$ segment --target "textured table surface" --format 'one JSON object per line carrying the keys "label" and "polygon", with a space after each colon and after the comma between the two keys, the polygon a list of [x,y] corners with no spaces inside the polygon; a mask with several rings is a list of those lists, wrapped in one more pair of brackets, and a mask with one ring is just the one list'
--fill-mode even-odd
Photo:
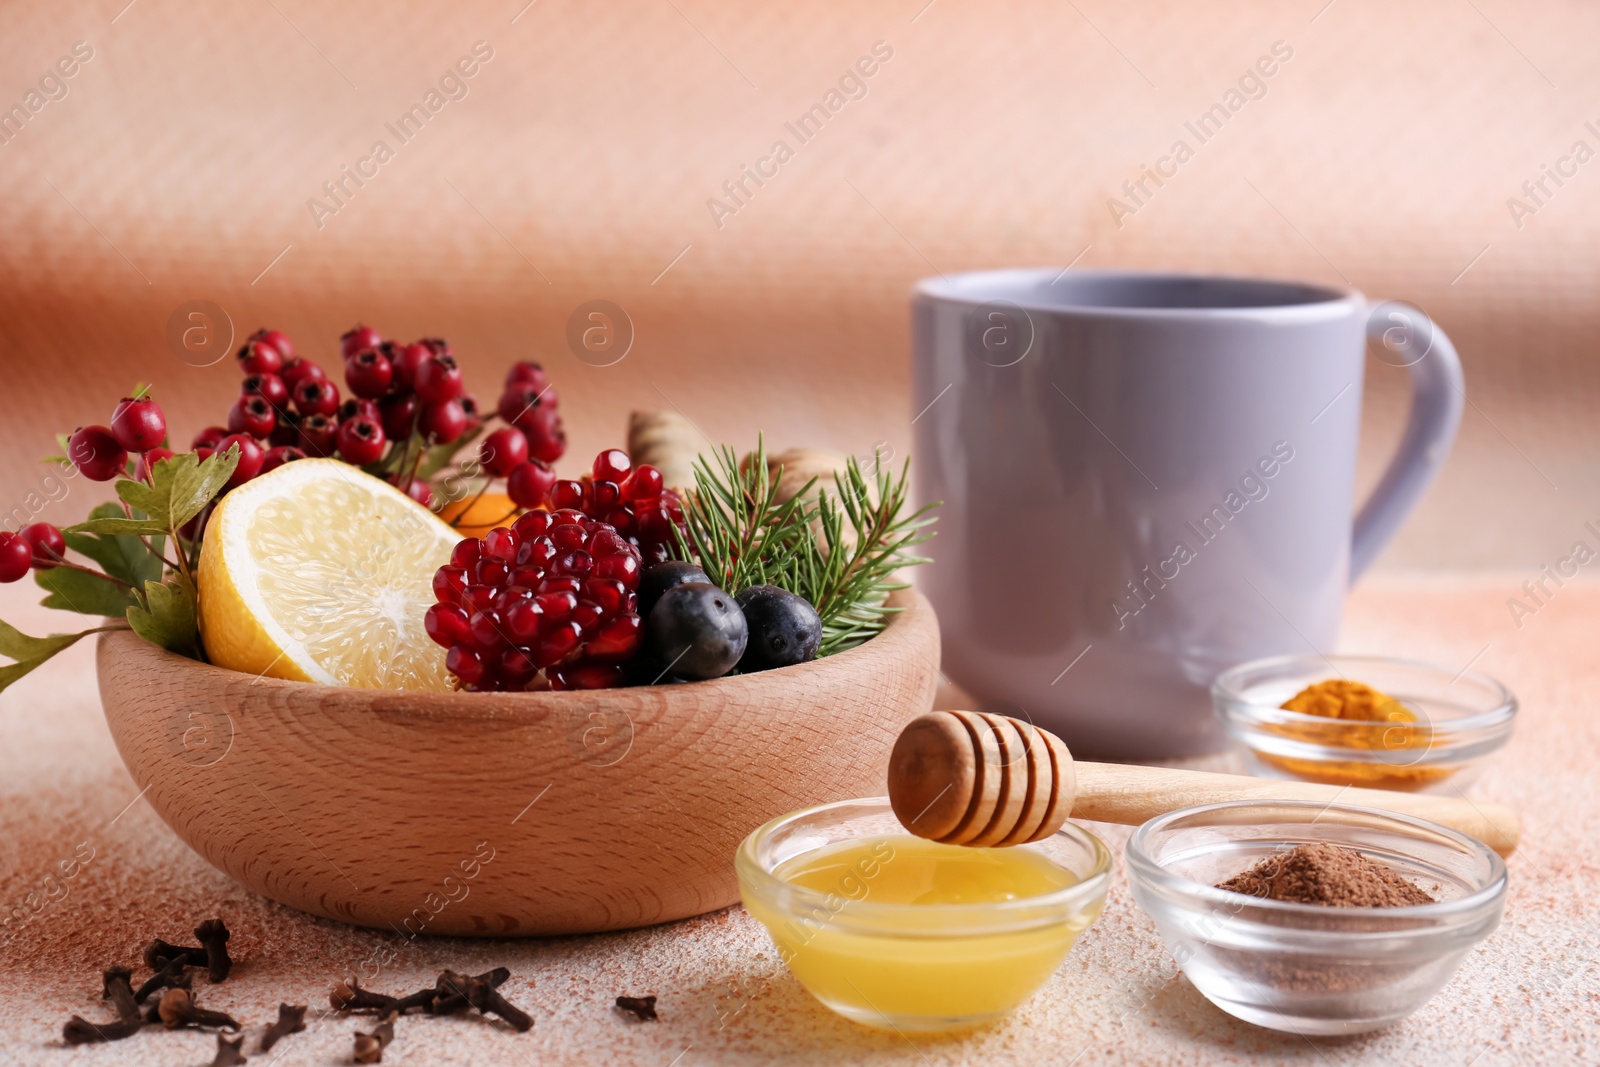
{"label": "textured table surface", "polygon": [[[1479,668],[1506,681],[1522,699],[1522,717],[1512,742],[1474,787],[1474,795],[1517,806],[1525,818],[1524,848],[1510,861],[1512,885],[1502,928],[1474,950],[1446,989],[1414,1017],[1383,1032],[1354,1039],[1312,1041],[1240,1024],[1210,1006],[1176,970],[1119,871],[1104,915],[1042,991],[1002,1024],[960,1038],[914,1038],[861,1029],[823,1010],[783,971],[763,930],[738,907],[678,924],[612,935],[533,941],[407,940],[306,917],[242,890],[190,852],[152,813],[119,761],[100,715],[90,647],[76,649],[0,696],[0,898],[8,915],[35,893],[42,910],[0,932],[0,1062],[129,1066],[208,1063],[214,1044],[210,1035],[149,1030],[114,1045],[68,1051],[60,1042],[60,1026],[73,1011],[98,1020],[99,970],[115,962],[135,963],[140,942],[155,934],[179,937],[200,918],[221,913],[234,931],[235,976],[201,997],[247,1021],[249,1052],[280,1000],[324,1005],[329,985],[375,956],[392,958],[373,987],[401,991],[427,984],[442,966],[475,972],[503,963],[516,974],[505,990],[537,1019],[526,1036],[474,1017],[404,1019],[384,1061],[399,1064],[789,1063],[1324,1064],[1382,1063],[1475,1065],[1600,1063],[1600,857],[1591,830],[1600,812],[1594,767],[1600,734],[1593,695],[1600,686],[1600,662],[1593,654],[1600,584],[1570,582],[1519,630],[1506,605],[1528,575],[1508,572],[1419,577],[1390,573],[1372,579],[1352,597],[1341,648],[1382,650]],[[354,1019],[320,1021],[251,1061],[284,1065],[349,1063]],[[38,631],[66,623],[29,606],[30,587],[8,587],[0,595],[0,615]],[[616,994],[658,995],[660,1022],[637,1023],[610,1008]],[[47,874],[86,843],[94,857],[49,897],[42,889]],[[1128,831],[1096,826],[1119,851]]]}

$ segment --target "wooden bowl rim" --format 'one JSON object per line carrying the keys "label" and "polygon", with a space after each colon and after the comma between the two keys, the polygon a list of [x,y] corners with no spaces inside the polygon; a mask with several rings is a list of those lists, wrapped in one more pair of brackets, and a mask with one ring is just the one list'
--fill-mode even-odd
{"label": "wooden bowl rim", "polygon": [[[351,688],[247,674],[186,658],[154,645],[128,630],[114,631],[100,635],[100,646],[112,650],[134,670],[181,673],[195,680],[210,675],[235,693],[246,686],[270,702],[315,703],[329,709],[382,705],[385,710],[429,713],[430,717],[457,721],[501,719],[509,714],[537,719],[599,701],[620,703],[659,700],[671,703],[695,703],[713,687],[774,692],[807,678],[815,679],[825,671],[836,678],[907,649],[915,650],[918,635],[931,629],[938,634],[930,602],[914,587],[893,592],[886,603],[898,608],[882,632],[850,650],[803,664],[754,674],[663,686],[644,686],[599,690],[549,691],[522,693],[479,693],[415,691]],[[937,673],[936,659],[927,666]]]}

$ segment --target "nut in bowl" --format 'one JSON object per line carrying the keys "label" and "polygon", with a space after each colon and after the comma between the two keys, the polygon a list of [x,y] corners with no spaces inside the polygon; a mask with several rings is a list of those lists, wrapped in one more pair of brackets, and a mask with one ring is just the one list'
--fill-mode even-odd
{"label": "nut in bowl", "polygon": [[1390,657],[1342,655],[1288,655],[1247,662],[1219,675],[1212,687],[1213,706],[1226,733],[1249,753],[1253,773],[1269,777],[1412,792],[1452,792],[1466,786],[1486,758],[1509,740],[1517,710],[1516,698],[1500,682],[1475,672]]}
{"label": "nut in bowl", "polygon": [[1029,998],[1058,968],[1080,934],[1099,917],[1110,881],[1111,855],[1096,836],[1071,824],[1041,841],[1002,849],[975,849],[929,841],[906,833],[885,797],[846,801],[803,810],[768,822],[744,840],[735,859],[744,906],[767,927],[788,970],[824,1005],[857,1023],[909,1032],[963,1029],[997,1020]]}
{"label": "nut in bowl", "polygon": [[[1507,869],[1498,855],[1475,839],[1422,819],[1345,804],[1244,801],[1188,808],[1148,821],[1130,839],[1125,853],[1134,897],[1149,915],[1186,976],[1207,999],[1230,1015],[1264,1027],[1307,1035],[1345,1035],[1376,1029],[1401,1020],[1419,1008],[1447,982],[1469,949],[1499,926],[1507,888]],[[1252,897],[1216,885],[1298,845],[1321,842],[1352,850],[1435,899],[1432,903],[1393,907],[1336,906]]]}

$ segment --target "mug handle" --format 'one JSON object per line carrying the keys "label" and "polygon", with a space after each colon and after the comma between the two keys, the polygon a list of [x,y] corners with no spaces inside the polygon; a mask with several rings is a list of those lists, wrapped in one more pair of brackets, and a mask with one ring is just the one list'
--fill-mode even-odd
{"label": "mug handle", "polygon": [[[1375,313],[1381,305],[1369,306],[1367,342],[1410,357],[1406,349],[1419,343],[1411,316],[1420,316],[1430,339],[1422,354],[1404,365],[1410,373],[1413,396],[1407,426],[1394,458],[1354,520],[1349,579],[1352,585],[1387,544],[1438,473],[1456,436],[1465,400],[1463,375],[1456,349],[1442,330],[1417,309],[1396,304],[1381,320]],[[1400,345],[1391,344],[1390,334],[1399,329],[1410,339]]]}

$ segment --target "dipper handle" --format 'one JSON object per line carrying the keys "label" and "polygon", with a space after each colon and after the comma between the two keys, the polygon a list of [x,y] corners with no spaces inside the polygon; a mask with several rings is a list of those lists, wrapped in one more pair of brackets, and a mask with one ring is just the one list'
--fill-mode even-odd
{"label": "dipper handle", "polygon": [[1474,836],[1505,857],[1516,849],[1521,831],[1517,814],[1504,806],[1433,795],[1344,787],[1166,768],[1074,762],[1061,740],[1024,722],[986,713],[942,711],[921,716],[904,728],[891,754],[888,776],[889,799],[900,822],[915,835],[948,843],[976,846],[1004,846],[1042,839],[1058,831],[1069,815],[1089,820],[1136,825],[1158,815],[1191,806],[1237,800],[1303,800],[1357,804],[1420,817]]}

